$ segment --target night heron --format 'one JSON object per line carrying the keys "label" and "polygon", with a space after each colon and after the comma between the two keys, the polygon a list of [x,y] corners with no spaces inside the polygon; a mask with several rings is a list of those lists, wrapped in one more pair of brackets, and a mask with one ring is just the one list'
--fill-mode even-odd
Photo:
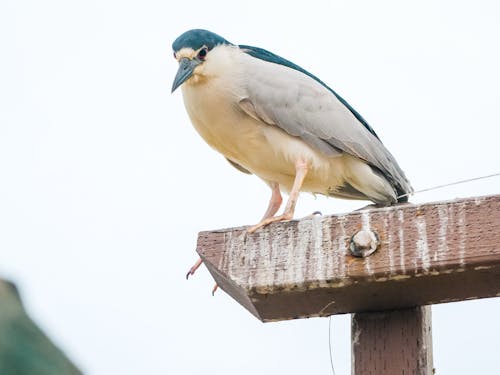
{"label": "night heron", "polygon": [[[207,30],[195,29],[183,33],[173,43],[174,57],[180,63],[172,88],[172,92],[181,87],[187,112],[195,128],[207,143],[219,152],[239,171],[256,175],[269,185],[272,191],[271,199],[262,220],[247,231],[252,232],[272,222],[292,219],[300,191],[348,199],[370,200],[380,207],[406,201],[413,189],[394,158],[365,119],[340,96],[318,78],[297,65],[262,48],[233,44],[220,36]],[[284,213],[275,216],[282,202],[281,190],[290,193]],[[190,271],[190,275],[199,266],[199,262]]]}

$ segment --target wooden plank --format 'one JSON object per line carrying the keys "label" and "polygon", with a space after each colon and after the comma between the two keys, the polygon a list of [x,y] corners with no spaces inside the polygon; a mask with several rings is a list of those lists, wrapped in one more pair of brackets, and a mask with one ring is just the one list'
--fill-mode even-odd
{"label": "wooden plank", "polygon": [[[328,216],[272,224],[252,234],[248,234],[244,227],[199,233],[197,251],[218,284],[253,314],[263,321],[270,321],[345,313],[386,310],[469,299],[500,296],[500,195],[417,205],[404,205],[354,212],[349,214]],[[348,247],[351,236],[363,228],[370,228],[377,233],[381,243],[378,250],[366,259],[351,257]]]}
{"label": "wooden plank", "polygon": [[401,310],[366,313],[356,313],[352,315],[352,375],[399,375],[403,374],[416,375],[433,375],[431,322],[431,306],[422,306]]}

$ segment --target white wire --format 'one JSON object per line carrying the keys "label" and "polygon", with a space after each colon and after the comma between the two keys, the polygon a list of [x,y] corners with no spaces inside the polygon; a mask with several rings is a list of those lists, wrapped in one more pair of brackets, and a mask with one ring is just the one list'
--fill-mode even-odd
{"label": "white wire", "polygon": [[329,318],[328,337],[329,348],[330,362],[331,366],[332,374],[335,375],[335,371],[334,368],[332,351],[331,338],[331,327],[332,317],[330,314]]}
{"label": "white wire", "polygon": [[423,189],[410,193],[408,193],[401,195],[397,197],[398,199],[419,193],[423,192],[430,191],[446,187],[464,183],[489,178],[500,176],[500,172],[496,173],[479,177],[472,178],[461,180],[460,180],[450,183],[439,185]]}
{"label": "white wire", "polygon": [[[423,192],[430,191],[442,188],[460,184],[478,180],[490,178],[500,176],[500,172],[492,174],[473,178],[460,180],[450,183],[439,185],[434,186],[398,196],[397,199]],[[331,329],[332,317],[330,314],[329,318],[328,335],[328,339],[330,362],[331,366],[332,374],[335,375],[335,371],[333,361],[332,347],[331,338]]]}

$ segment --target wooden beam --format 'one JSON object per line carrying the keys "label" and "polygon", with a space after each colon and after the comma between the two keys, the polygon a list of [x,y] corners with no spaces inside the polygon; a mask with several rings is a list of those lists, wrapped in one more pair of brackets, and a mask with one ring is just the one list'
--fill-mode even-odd
{"label": "wooden beam", "polygon": [[[387,310],[500,295],[500,195],[416,205],[410,204],[355,212],[343,215],[334,215],[272,224],[252,234],[248,234],[244,227],[204,232],[199,233],[197,250],[218,285],[262,321],[271,321],[346,313]],[[378,250],[368,258],[356,258],[350,255],[349,240],[358,230],[370,228],[380,239]]]}
{"label": "wooden beam", "polygon": [[431,320],[431,306],[423,306],[400,310],[366,313],[356,313],[352,315],[352,359],[352,375],[399,375],[403,374],[426,375],[433,375]]}

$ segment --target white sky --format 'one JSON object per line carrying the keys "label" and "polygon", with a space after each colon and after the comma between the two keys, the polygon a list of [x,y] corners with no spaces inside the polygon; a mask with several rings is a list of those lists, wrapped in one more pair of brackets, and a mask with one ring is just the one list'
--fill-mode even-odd
{"label": "white sky", "polygon": [[[205,144],[189,124],[180,93],[169,94],[176,68],[170,45],[179,34],[190,28],[208,28],[235,43],[264,47],[293,61],[314,73],[347,99],[370,122],[417,189],[499,171],[500,35],[500,7],[496,1],[322,1],[252,2],[218,1],[37,1],[1,0],[0,13],[0,274],[17,282],[32,316],[87,374],[103,374],[329,374],[327,318],[263,324],[258,321],[223,292],[211,297],[212,280],[204,267],[188,283],[183,276],[196,259],[195,246],[198,231],[256,223],[263,213],[270,193],[258,177],[242,175]],[[435,306],[433,310],[434,360],[438,374],[492,373],[498,366],[498,347],[500,299],[493,299]],[[411,201],[418,202],[500,193],[499,178],[416,195]],[[338,375],[349,373],[349,315],[333,319],[334,359]],[[360,207],[359,203],[305,196],[298,201],[297,218],[318,210],[328,215]]]}

